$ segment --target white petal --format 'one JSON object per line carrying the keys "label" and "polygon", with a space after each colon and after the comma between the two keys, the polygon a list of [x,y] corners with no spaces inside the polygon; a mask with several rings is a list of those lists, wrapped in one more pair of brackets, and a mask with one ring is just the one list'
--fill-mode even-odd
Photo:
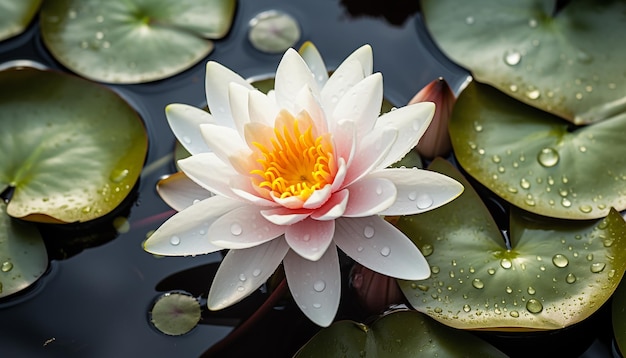
{"label": "white petal", "polygon": [[355,122],[357,126],[357,137],[360,137],[372,130],[373,127],[380,114],[380,110],[383,96],[383,89],[382,76],[379,72],[367,77],[347,90],[346,94],[340,99],[332,114],[333,118],[340,120],[351,120]]}
{"label": "white petal", "polygon": [[[353,86],[365,78],[363,69],[361,63],[358,61],[348,61],[350,62],[345,62],[331,75],[326,84],[322,89],[320,95],[320,102],[322,106],[327,114],[332,114],[340,98]],[[342,118],[329,118],[329,129],[331,133],[334,129],[334,123]]]}
{"label": "white petal", "polygon": [[250,154],[252,152],[244,140],[235,129],[218,125],[209,124],[205,124],[200,126],[201,133],[208,147],[224,162],[229,163],[229,156],[240,156],[244,157]]}
{"label": "white petal", "polygon": [[451,178],[442,174],[432,171],[413,168],[409,169],[393,168],[389,168],[369,174],[370,178],[383,178],[392,181],[395,185],[398,191],[396,200],[391,207],[379,213],[381,215],[410,215],[419,213],[434,209],[443,205],[449,202],[460,195],[464,191],[463,185]]}
{"label": "white petal", "polygon": [[307,219],[287,227],[285,233],[285,238],[291,249],[304,258],[311,261],[318,261],[326,251],[332,241],[335,227],[334,221],[319,221],[308,218]]}
{"label": "white petal", "polygon": [[322,88],[328,79],[328,72],[325,64],[322,57],[317,49],[312,42],[306,41],[300,48],[299,52],[301,56],[308,66],[310,70],[313,74],[318,84],[319,88]]}
{"label": "white petal", "polygon": [[332,220],[342,216],[345,211],[349,197],[349,191],[345,189],[338,192],[333,193],[332,197],[320,208],[311,214],[311,218],[321,221]]}
{"label": "white petal", "polygon": [[215,123],[214,118],[207,112],[198,108],[183,104],[171,104],[166,107],[165,111],[167,119],[172,131],[179,141],[189,153],[194,154],[210,151],[199,131],[199,125],[204,124]]}
{"label": "white petal", "polygon": [[235,128],[239,133],[240,137],[244,138],[244,133],[243,129],[245,124],[250,122],[248,106],[248,98],[250,90],[247,88],[235,82],[231,82],[228,88],[229,108],[230,108]]}
{"label": "white petal", "polygon": [[331,185],[327,184],[322,188],[314,191],[308,199],[304,203],[302,207],[306,209],[316,209],[320,207],[330,198],[331,194]]}
{"label": "white petal", "polygon": [[286,208],[297,210],[302,208],[304,201],[297,196],[291,196],[283,198],[276,196],[274,192],[271,192],[270,194],[273,200],[280,205]]}
{"label": "white petal", "polygon": [[305,219],[310,215],[311,211],[309,210],[304,210],[292,209],[281,207],[281,208],[262,210],[261,213],[265,219],[277,225],[291,225],[301,221]]}
{"label": "white petal", "polygon": [[260,213],[258,207],[254,206],[244,206],[233,210],[223,215],[219,218],[209,227],[208,234],[209,241],[213,244],[224,248],[233,249],[240,249],[252,247],[264,243],[277,237],[285,233],[285,227],[273,224],[265,219]]}
{"label": "white petal", "polygon": [[318,97],[319,89],[316,81],[313,75],[304,61],[296,51],[292,49],[288,49],[283,56],[277,68],[275,79],[275,88],[276,100],[279,107],[284,108],[293,113],[294,111],[293,103],[295,103],[296,97],[302,86],[307,85],[313,92],[314,96]]}
{"label": "white petal", "polygon": [[346,177],[348,168],[343,158],[339,158],[337,161],[337,165],[338,167],[337,172],[334,177],[331,191],[336,192],[342,187]]}
{"label": "white petal", "polygon": [[421,280],[430,276],[430,269],[426,260],[414,244],[398,229],[378,216],[358,218],[341,218],[336,220],[336,225],[334,241],[341,250],[361,264],[379,273],[396,278],[408,280]]}
{"label": "white petal", "polygon": [[430,102],[421,102],[391,111],[381,116],[376,123],[374,131],[379,131],[384,128],[389,127],[397,129],[399,134],[395,143],[385,159],[379,163],[378,168],[382,169],[387,167],[403,158],[406,154],[416,146],[419,140],[426,130],[433,117],[435,108],[434,104]]}
{"label": "white petal", "polygon": [[324,111],[308,86],[303,86],[296,97],[294,105],[294,110],[295,114],[305,111],[307,112],[314,123],[317,132],[314,136],[320,135],[328,132],[328,129],[326,115]]}
{"label": "white petal", "polygon": [[268,96],[257,90],[249,92],[248,100],[249,106],[249,113],[250,121],[264,124],[271,127],[274,127],[274,122],[280,110],[274,100]]}
{"label": "white petal", "polygon": [[228,197],[232,199],[238,198],[231,190],[230,179],[240,175],[231,167],[225,163],[213,153],[201,153],[180,160],[177,162],[182,171],[192,180],[204,188],[219,195]]}
{"label": "white petal", "polygon": [[223,249],[210,243],[207,237],[207,232],[209,227],[213,222],[226,213],[242,205],[243,203],[219,196],[214,196],[197,203],[174,215],[159,227],[144,243],[144,249],[149,252],[154,254],[170,256],[180,256],[205,254]]}
{"label": "white petal", "polygon": [[178,211],[180,211],[198,202],[214,195],[214,194],[207,190],[190,179],[182,172],[177,172],[158,182],[157,187],[157,191],[160,196],[169,206]]}
{"label": "white petal", "polygon": [[397,129],[391,128],[383,128],[379,131],[373,131],[361,139],[360,143],[357,144],[357,151],[354,158],[347,171],[346,177],[344,181],[344,187],[350,185],[366,175],[373,170],[378,167],[380,161],[385,158],[395,142],[398,135]]}
{"label": "white petal", "polygon": [[289,251],[283,260],[288,285],[294,299],[301,310],[311,321],[323,327],[329,326],[335,317],[339,304],[341,291],[340,272],[337,250],[334,244],[331,244],[319,261],[310,261],[302,258],[295,252]]}
{"label": "white petal", "polygon": [[237,250],[230,250],[220,265],[212,284],[208,297],[207,303],[210,310],[217,310],[225,308],[241,300],[251,294],[269,278],[289,251],[289,247],[283,239],[277,239],[252,248]]}
{"label": "white petal", "polygon": [[396,201],[396,197],[397,191],[395,185],[389,180],[382,178],[376,178],[366,177],[347,187],[347,189],[351,193],[343,216],[350,217],[361,217],[375,215],[388,208]]}
{"label": "white petal", "polygon": [[349,121],[340,121],[335,128],[333,132],[333,143],[335,150],[335,154],[338,159],[343,159],[348,166],[350,166],[351,162],[355,155],[357,142],[356,135],[356,125],[353,121]]}
{"label": "white petal", "polygon": [[252,205],[270,207],[275,207],[279,205],[270,198],[266,198],[262,197],[258,191],[254,189],[253,185],[249,177],[242,176],[231,177],[229,182],[232,192],[239,197],[251,203]]}
{"label": "white petal", "polygon": [[[366,44],[362,46],[350,54],[344,61],[344,63],[352,61],[358,61],[363,69],[363,77],[371,75],[373,71],[373,55],[371,46]],[[343,64],[342,63],[337,70],[339,70]]]}
{"label": "white petal", "polygon": [[209,61],[206,66],[206,72],[205,85],[207,102],[210,112],[216,120],[218,124],[229,127],[234,128],[234,124],[230,108],[228,95],[230,83],[235,82],[251,90],[254,88],[243,78],[231,70],[216,62]]}

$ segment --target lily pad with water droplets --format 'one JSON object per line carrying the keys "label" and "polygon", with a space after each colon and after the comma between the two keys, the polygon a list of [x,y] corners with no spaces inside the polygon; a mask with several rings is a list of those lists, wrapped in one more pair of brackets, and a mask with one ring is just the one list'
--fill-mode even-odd
{"label": "lily pad with water droplets", "polygon": [[626,61],[626,48],[619,46],[626,31],[626,3],[619,1],[595,1],[591,0],[567,1],[524,0],[509,2],[494,0],[475,1],[435,0],[422,0],[422,8],[427,27],[439,46],[452,60],[469,69],[476,80],[490,84],[519,100],[562,117],[577,124],[590,123],[606,119],[626,110],[626,73],[623,66]]}
{"label": "lily pad with water droplets", "polygon": [[460,164],[469,174],[505,200],[523,209],[545,216],[572,219],[592,219],[606,216],[612,206],[619,211],[626,209],[626,147],[623,142],[626,131],[626,115],[621,115],[605,121],[586,126],[574,127],[567,121],[519,102],[489,86],[472,82],[459,96],[452,115],[449,128],[455,153]]}
{"label": "lily pad with water droplets", "polygon": [[86,0],[49,0],[44,2],[41,14],[41,29],[44,42],[56,59],[73,71],[85,77],[98,81],[118,83],[140,83],[166,78],[191,67],[211,52],[214,46],[211,40],[225,36],[232,23],[236,4],[236,0]]}
{"label": "lily pad with water droplets", "polygon": [[46,270],[48,263],[48,259],[45,245],[37,229],[31,224],[16,221],[8,216],[6,212],[6,206],[2,200],[0,200],[0,298],[7,296],[20,291],[28,287],[36,281]]}
{"label": "lily pad with water droplets", "polygon": [[384,316],[376,321],[370,326],[351,321],[339,321],[327,328],[323,329],[295,354],[295,358],[318,357],[361,357],[376,358],[391,357],[395,358],[434,357],[506,357],[506,355],[487,343],[467,332],[451,329],[442,325],[415,311],[399,311]]}
{"label": "lily pad with water droplets", "polygon": [[186,293],[180,292],[170,292],[163,295],[157,299],[150,313],[152,323],[157,329],[165,334],[175,336],[185,334],[189,332],[196,327],[200,320],[201,316],[201,308],[197,299]]}
{"label": "lily pad with water droplets", "polygon": [[22,0],[18,1],[12,0],[0,0],[0,41],[10,38],[23,32],[34,17],[41,4],[42,0]]}
{"label": "lily pad with water droplets", "polygon": [[0,154],[0,193],[11,186],[14,190],[7,208],[8,215],[33,221],[54,222],[83,222],[103,216],[118,206],[134,187],[143,165],[147,149],[147,136],[142,122],[137,113],[115,93],[89,81],[55,72],[26,68],[0,71]]}
{"label": "lily pad with water droplets", "polygon": [[429,279],[417,281],[400,281],[401,289],[413,307],[445,324],[456,328],[471,329],[504,330],[514,328],[520,330],[536,330],[559,329],[579,322],[590,316],[607,301],[623,277],[626,266],[626,224],[618,212],[612,209],[606,218],[594,221],[574,221],[550,219],[512,209],[509,228],[510,248],[505,245],[505,241],[496,224],[470,184],[449,163],[437,159],[430,168],[459,180],[465,187],[464,193],[452,202],[442,207],[422,214],[400,218],[397,225],[422,251],[431,267],[432,274]]}

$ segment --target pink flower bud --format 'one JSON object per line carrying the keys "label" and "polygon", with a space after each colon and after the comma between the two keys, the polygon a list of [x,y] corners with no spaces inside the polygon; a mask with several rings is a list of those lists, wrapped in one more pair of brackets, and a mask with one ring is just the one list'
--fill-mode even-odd
{"label": "pink flower bud", "polygon": [[359,302],[366,311],[371,314],[379,314],[392,305],[399,304],[404,302],[404,297],[399,287],[395,278],[384,275],[371,270],[357,263],[352,269],[350,275],[350,279],[351,285],[354,289]]}

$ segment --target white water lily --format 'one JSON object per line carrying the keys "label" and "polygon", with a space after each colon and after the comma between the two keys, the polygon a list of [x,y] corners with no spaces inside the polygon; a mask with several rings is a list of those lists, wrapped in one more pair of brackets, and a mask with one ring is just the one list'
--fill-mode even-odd
{"label": "white water lily", "polygon": [[433,209],[450,201],[462,192],[463,186],[449,177],[426,170],[387,167],[399,160],[414,147],[432,119],[434,108],[433,103],[417,103],[380,115],[383,87],[381,73],[372,73],[372,49],[366,45],[356,50],[329,76],[325,65],[316,48],[308,42],[299,53],[290,48],[284,55],[276,71],[275,88],[266,95],[257,90],[241,77],[218,63],[209,62],[206,67],[206,95],[211,114],[188,105],[172,104],[166,110],[168,121],[178,139],[192,155],[178,162],[184,175],[161,186],[160,193],[166,202],[179,211],[162,225],[145,243],[145,250],[159,255],[195,255],[230,249],[219,267],[208,296],[209,309],[222,309],[243,299],[264,283],[282,262],[293,298],[306,316],[319,325],[329,326],[338,308],[341,287],[337,247],[362,265],[386,275],[407,280],[426,279],[430,274],[429,266],[421,253],[405,235],[380,216],[387,215],[410,215]]}

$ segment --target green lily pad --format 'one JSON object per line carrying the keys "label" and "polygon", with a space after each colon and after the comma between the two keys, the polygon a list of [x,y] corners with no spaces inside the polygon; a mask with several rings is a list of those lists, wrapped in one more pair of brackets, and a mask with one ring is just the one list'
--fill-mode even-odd
{"label": "green lily pad", "polygon": [[6,212],[6,204],[0,199],[0,298],[7,296],[20,291],[28,287],[38,279],[46,270],[48,263],[48,259],[45,245],[37,229],[31,224],[16,221],[8,216]]}
{"label": "green lily pad", "polygon": [[183,71],[194,65],[211,52],[214,46],[211,40],[225,36],[232,23],[236,4],[236,0],[106,0],[48,0],[43,3],[41,14],[41,29],[44,43],[56,59],[74,72],[93,80],[118,83],[140,83],[166,78]]}
{"label": "green lily pad", "polygon": [[437,159],[430,168],[455,178],[464,185],[465,191],[461,196],[445,206],[422,214],[400,218],[397,225],[421,250],[431,266],[432,276],[424,281],[400,281],[401,289],[413,307],[445,324],[456,328],[498,330],[513,328],[524,330],[542,330],[563,328],[581,321],[588,317],[606,302],[618,285],[626,268],[626,224],[618,212],[612,209],[606,218],[594,221],[573,221],[550,219],[512,209],[509,228],[510,248],[506,246],[502,235],[483,203],[467,181],[449,163]]}
{"label": "green lily pad", "polygon": [[19,1],[11,0],[0,0],[0,41],[7,39],[11,37],[22,33],[34,17],[41,4],[42,0],[23,0]]}
{"label": "green lily pad", "polygon": [[626,147],[623,142],[626,131],[626,115],[617,116],[611,119],[591,125],[573,128],[569,122],[519,102],[487,85],[471,83],[459,96],[452,115],[449,128],[455,153],[460,164],[469,174],[505,200],[523,209],[545,216],[572,219],[592,219],[606,216],[611,206],[620,211],[626,209]]}
{"label": "green lily pad", "polygon": [[197,299],[187,293],[179,292],[166,293],[157,299],[150,313],[152,324],[160,331],[166,334],[175,336],[185,334],[189,332],[196,327],[200,320],[201,316],[201,308]]}
{"label": "green lily pad", "polygon": [[506,2],[494,0],[475,1],[435,0],[421,0],[422,8],[428,30],[446,55],[471,71],[476,80],[490,84],[513,97],[528,104],[555,114],[577,124],[590,123],[606,119],[626,110],[626,74],[622,65],[626,62],[626,48],[619,46],[626,31],[626,3],[619,1],[599,1],[589,0],[567,1],[562,9],[555,9],[559,1],[529,0]]}
{"label": "green lily pad", "polygon": [[133,188],[140,174],[147,151],[147,136],[142,122],[137,113],[114,92],[86,80],[54,72],[25,68],[0,71],[0,154],[0,193],[12,186],[14,191],[7,208],[8,215],[33,221],[56,222],[83,222],[103,216],[117,207]]}
{"label": "green lily pad", "polygon": [[615,340],[620,352],[626,352],[626,283],[620,284],[612,298],[612,318],[613,332]]}
{"label": "green lily pad", "polygon": [[370,326],[351,321],[339,321],[327,328],[323,329],[296,353],[295,357],[299,358],[334,357],[363,357],[374,358],[391,357],[395,358],[408,357],[507,357],[502,352],[467,332],[452,329],[444,326],[415,311],[400,311],[383,316],[376,321]]}

